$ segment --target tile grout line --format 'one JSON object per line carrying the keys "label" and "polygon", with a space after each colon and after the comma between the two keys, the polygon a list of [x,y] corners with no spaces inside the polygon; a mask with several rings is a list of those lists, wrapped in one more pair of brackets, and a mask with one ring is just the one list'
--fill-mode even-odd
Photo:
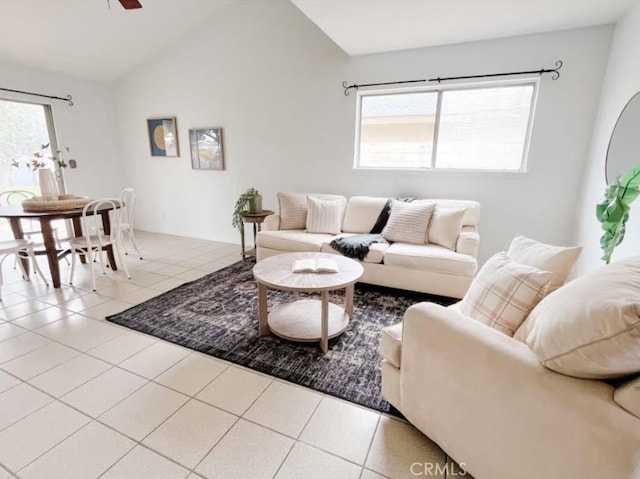
{"label": "tile grout line", "polygon": [[363,469],[366,465],[375,439],[376,433],[377,433],[380,426],[380,424],[382,420],[382,414],[380,414],[375,428],[366,453],[365,458],[363,462]]}
{"label": "tile grout line", "polygon": [[[150,347],[156,342],[154,342],[141,350],[130,355],[125,358],[117,364],[114,364],[107,361],[108,364],[113,364],[110,368],[94,377],[89,379],[83,383],[65,394],[70,394],[68,393],[80,387],[93,379],[101,374],[103,374],[112,369],[117,367],[117,368],[137,376],[142,378],[147,382],[140,387],[143,387],[150,382],[160,385],[190,398],[182,405],[172,414],[155,428],[155,429],[146,436],[141,440],[144,440],[158,428],[178,411],[191,399],[193,399],[197,401],[222,411],[229,412],[224,410],[224,409],[211,404],[196,397],[199,394],[209,385],[225,371],[233,365],[218,358],[213,358],[216,360],[226,364],[226,367],[219,373],[214,377],[203,387],[193,394],[186,394],[171,387],[158,382],[157,379],[163,374],[167,371],[183,361],[187,358],[189,354],[197,353],[202,354],[198,352],[185,347],[189,352],[188,355],[165,369],[165,370],[158,374],[152,379],[149,379],[135,372],[127,370],[120,366],[121,363]],[[288,436],[293,440],[293,444],[290,449],[287,457],[295,445],[296,442],[298,442],[309,445],[309,446],[325,452],[338,458],[351,462],[361,468],[361,475],[363,470],[361,465],[349,460],[336,455],[328,451],[324,451],[323,449],[308,443],[299,439],[301,435],[305,429],[308,425],[311,419],[316,412],[323,399],[326,395],[322,394],[322,397],[312,412],[302,428],[300,433],[295,437]],[[195,470],[200,464],[207,456],[226,435],[238,422],[242,416],[238,416],[234,413],[232,413],[237,419],[233,424],[208,452],[204,456],[192,470],[191,468],[191,472],[201,477],[201,474],[197,473]],[[87,414],[80,411],[84,415],[90,419],[90,424],[92,420],[93,421],[102,424],[112,430],[127,437],[126,435],[114,428],[103,423],[99,420],[97,418],[93,418]],[[242,417],[246,421],[253,423],[268,430],[272,431],[277,434],[287,437],[287,435],[275,430]],[[271,383],[276,380],[285,384],[291,384],[298,388],[302,386],[292,383],[272,377],[274,376],[262,375],[270,379]],[[269,385],[267,385],[254,401],[248,406],[242,414],[246,414],[246,413],[260,397],[262,397]],[[89,352],[92,350],[99,347],[101,345],[97,345],[86,351],[80,351],[80,354],[84,354],[90,357],[95,357]],[[138,441],[134,440],[134,442],[148,449],[153,451],[153,449],[143,444],[142,445],[142,441]],[[59,343],[65,346],[69,347],[69,346],[56,340],[47,337],[45,338],[54,342]],[[381,416],[378,417],[378,422],[374,431],[374,435],[372,437],[372,441],[375,436]],[[111,467],[120,461],[123,457],[131,451],[128,451],[127,453],[111,465]],[[72,313],[79,314],[82,316],[81,312],[72,311]],[[116,338],[114,337],[102,343],[103,344]],[[74,356],[74,357],[65,362],[65,363],[72,360],[79,356]],[[190,267],[186,270],[198,269],[194,267]],[[58,307],[61,309],[59,305],[53,304],[50,306]],[[89,318],[100,322],[102,321],[96,318]],[[177,464],[180,464],[175,461],[167,457],[168,459]],[[139,387],[138,389],[129,395],[130,396],[140,389]],[[59,401],[64,404],[60,399],[54,398],[55,400]],[[166,344],[171,344],[171,343],[160,340]],[[28,381],[23,381],[18,378],[22,383],[26,383]],[[286,456],[280,466],[286,461]],[[105,411],[101,415],[106,413],[110,408]],[[369,445],[369,451],[371,447],[371,441]],[[163,291],[158,290],[160,295]],[[112,298],[115,300],[119,300],[119,298]],[[119,401],[116,405],[121,403],[123,401]],[[362,408],[369,411],[369,408]],[[146,338],[150,336],[145,334]],[[230,255],[224,255],[221,257],[228,256]],[[100,358],[96,359],[104,361]],[[368,458],[369,452],[368,450],[367,456]],[[126,329],[130,328],[124,328],[126,333]],[[251,372],[256,373],[255,370]],[[160,454],[161,456],[165,457],[164,455]],[[204,273],[208,273],[205,270]],[[26,329],[25,332],[29,332]],[[304,389],[310,389],[308,388],[303,388]],[[167,264],[172,264],[171,262]],[[182,277],[178,279],[183,279]],[[184,281],[189,281],[188,279]],[[145,287],[144,285],[140,287]],[[180,465],[181,467],[185,466]],[[43,372],[39,374],[43,374]],[[189,468],[186,469],[189,470]],[[104,475],[104,473],[101,474]]]}

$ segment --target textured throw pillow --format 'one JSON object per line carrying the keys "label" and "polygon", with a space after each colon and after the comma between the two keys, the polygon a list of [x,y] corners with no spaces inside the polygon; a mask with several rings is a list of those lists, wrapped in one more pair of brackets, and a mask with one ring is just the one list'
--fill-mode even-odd
{"label": "textured throw pillow", "polygon": [[527,344],[545,366],[558,372],[575,377],[601,379],[620,377],[640,372],[640,256],[614,263],[575,279],[544,299],[531,314],[535,326],[526,340]]}
{"label": "textured throw pillow", "polygon": [[280,230],[302,230],[306,228],[307,205],[307,195],[303,193],[278,193],[277,196],[279,204],[280,224]]}
{"label": "textured throw pillow", "polygon": [[390,213],[392,201],[395,200],[405,202],[412,202],[415,198],[398,198],[391,199],[391,198],[387,200],[374,225],[370,231],[371,234],[381,234],[388,221]]}
{"label": "textured throw pillow", "polygon": [[512,260],[518,263],[528,265],[543,270],[553,272],[553,277],[549,287],[548,293],[555,291],[565,283],[570,273],[578,259],[582,251],[582,247],[564,247],[545,244],[518,234],[513,240],[507,253]]}
{"label": "textured throw pillow", "polygon": [[318,233],[339,234],[341,229],[343,210],[343,202],[339,200],[324,200],[309,196],[307,199],[307,208],[306,229],[308,233]]}
{"label": "textured throw pillow", "polygon": [[508,335],[513,337],[514,332],[527,317],[531,311],[545,295],[552,277],[552,273],[512,262],[504,251],[495,255],[488,260],[474,279],[468,292],[460,303],[460,312]]}
{"label": "textured throw pillow", "polygon": [[395,242],[400,242],[412,244],[425,244],[425,239],[427,228],[435,207],[434,203],[408,203],[396,200],[392,200],[390,214],[387,223],[382,232],[382,236],[388,241]]}
{"label": "textured throw pillow", "polygon": [[440,245],[449,249],[455,251],[458,238],[462,229],[462,225],[466,209],[462,208],[448,208],[436,207],[435,211],[432,217],[428,230],[428,243]]}

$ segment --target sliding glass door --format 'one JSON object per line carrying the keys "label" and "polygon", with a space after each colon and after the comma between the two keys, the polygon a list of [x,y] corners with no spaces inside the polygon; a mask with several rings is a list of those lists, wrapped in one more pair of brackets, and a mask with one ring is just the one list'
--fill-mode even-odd
{"label": "sliding glass door", "polygon": [[[51,109],[49,105],[31,103],[0,99],[0,192],[11,190],[24,190],[40,194],[38,179],[37,168],[42,167],[53,169],[52,152],[57,150]],[[0,236],[4,238],[12,237],[9,226],[7,221],[0,221]]]}

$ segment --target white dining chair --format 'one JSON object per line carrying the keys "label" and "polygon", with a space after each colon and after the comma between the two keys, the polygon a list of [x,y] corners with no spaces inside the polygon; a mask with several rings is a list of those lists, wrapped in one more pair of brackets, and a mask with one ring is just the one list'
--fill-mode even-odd
{"label": "white dining chair", "polygon": [[[103,253],[104,247],[111,246],[126,274],[127,278],[131,278],[122,254],[120,227],[122,210],[120,200],[116,198],[106,198],[92,201],[84,206],[81,218],[83,236],[69,239],[69,247],[72,257],[69,283],[73,285],[73,278],[78,256],[85,256],[90,268],[93,292],[96,290],[95,269],[94,262],[100,263],[102,273],[106,274]],[[99,223],[101,219],[100,211],[103,207],[110,208],[111,220],[111,229],[110,234],[106,234]]]}
{"label": "white dining chair", "polygon": [[120,195],[120,199],[124,205],[122,215],[121,214],[122,222],[120,228],[121,239],[125,250],[125,254],[128,254],[123,234],[127,233],[128,239],[131,245],[141,260],[143,259],[136,242],[133,226],[135,202],[136,196],[134,188],[124,188]]}
{"label": "white dining chair", "polygon": [[[0,193],[0,205],[22,205],[23,201],[31,199],[37,196],[33,192],[26,190],[8,190]],[[34,240],[34,236],[41,235],[39,220],[23,219],[22,223],[28,226],[23,232],[24,237],[33,240],[37,244],[43,244],[39,237],[38,240]],[[57,249],[62,249],[61,241],[59,236],[58,227],[53,227],[52,230]]]}
{"label": "white dining chair", "polygon": [[41,270],[35,258],[34,249],[34,243],[31,241],[23,239],[0,241],[0,301],[2,301],[1,289],[3,284],[3,278],[2,265],[7,258],[11,257],[15,257],[23,275],[23,279],[29,280],[29,277],[21,260],[26,256],[30,260],[33,265],[34,270],[42,279],[48,287],[48,283]]}
{"label": "white dining chair", "polygon": [[[5,205],[9,206],[14,205],[21,205],[24,200],[32,199],[35,195],[35,193],[25,190],[9,190],[0,192],[0,205]],[[23,220],[23,224],[29,225],[27,226],[29,227],[22,233],[27,237],[41,233],[38,222],[31,220]]]}

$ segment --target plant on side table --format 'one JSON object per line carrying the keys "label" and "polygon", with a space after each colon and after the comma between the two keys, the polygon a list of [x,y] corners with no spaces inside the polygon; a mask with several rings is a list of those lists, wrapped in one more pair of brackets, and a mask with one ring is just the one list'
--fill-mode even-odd
{"label": "plant on side table", "polygon": [[615,182],[607,187],[605,191],[605,199],[596,206],[596,216],[604,231],[600,241],[601,247],[604,253],[602,258],[607,264],[610,263],[611,256],[615,248],[623,241],[626,230],[626,224],[629,218],[630,205],[640,194],[640,163],[623,175],[617,178]]}
{"label": "plant on side table", "polygon": [[235,205],[232,217],[232,226],[240,231],[243,227],[243,215],[248,213],[251,214],[259,213],[262,209],[262,197],[256,188],[251,187],[244,193],[240,195]]}

